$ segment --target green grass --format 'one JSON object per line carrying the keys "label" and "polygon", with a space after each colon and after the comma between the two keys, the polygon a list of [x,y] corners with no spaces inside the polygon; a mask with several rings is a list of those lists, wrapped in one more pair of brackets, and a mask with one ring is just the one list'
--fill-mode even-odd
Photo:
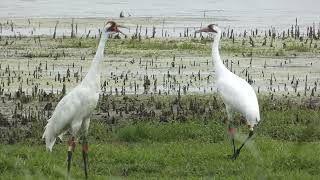
{"label": "green grass", "polygon": [[[205,178],[242,179],[320,179],[320,158],[319,153],[320,143],[305,144],[280,141],[265,137],[256,137],[242,152],[236,161],[230,160],[231,146],[228,140],[213,143],[187,139],[178,141],[160,142],[147,141],[134,143],[130,142],[118,142],[100,143],[92,142],[90,146],[89,159],[89,174],[92,179],[117,178],[144,179],[201,179]],[[52,153],[46,152],[43,145],[34,145],[19,144],[15,145],[0,145],[1,152],[0,157],[0,173],[2,178],[7,179],[63,179],[66,175],[66,144],[60,144],[56,145]],[[79,144],[76,148],[72,165],[72,177],[78,179],[83,177],[81,149]]]}
{"label": "green grass", "polygon": [[284,48],[287,51],[304,52],[310,52],[312,49],[303,43],[290,43]]}
{"label": "green grass", "polygon": [[[127,106],[129,110],[143,106],[145,111],[155,108],[164,112],[168,113],[168,122],[159,122],[159,116],[152,117],[146,114],[117,117],[116,123],[111,123],[105,118],[93,116],[90,126],[89,133],[90,152],[89,157],[89,171],[91,179],[122,179],[126,178],[133,179],[279,179],[320,179],[320,121],[319,106],[315,106],[309,103],[308,99],[290,97],[289,98],[274,96],[272,100],[269,96],[260,95],[259,99],[262,121],[256,129],[254,138],[245,147],[236,161],[230,160],[231,150],[231,143],[227,131],[226,116],[222,102],[219,98],[213,95],[194,95],[177,97],[177,96],[147,96],[106,96],[100,100],[97,111],[102,114],[102,109],[112,112],[112,103],[120,110]],[[31,120],[31,129],[21,128],[11,128],[11,138],[16,141],[0,145],[0,173],[1,179],[64,179],[66,175],[66,142],[57,141],[52,153],[46,152],[43,142],[40,138],[43,131],[43,122]],[[72,177],[76,179],[83,178],[81,147],[78,143],[72,166]],[[239,121],[240,126],[236,138],[237,147],[243,142],[247,135],[248,130],[243,122]],[[173,104],[178,105],[185,113],[186,119],[182,121],[177,117],[169,113]],[[240,115],[235,115],[236,120],[240,119]],[[204,109],[210,107],[211,111]]]}
{"label": "green grass", "polygon": [[[125,39],[112,39],[110,38],[108,42],[107,49],[108,54],[116,55],[123,54],[129,55],[132,54],[139,54],[143,57],[162,56],[167,56],[171,54],[177,54],[182,53],[200,55],[207,55],[211,54],[211,49],[212,39],[208,38],[201,39],[199,38],[177,38],[161,39],[157,38],[153,39],[133,39],[129,38]],[[278,38],[274,40],[272,47],[270,45],[271,40],[268,36],[266,45],[262,46],[263,38],[261,37],[257,37],[253,38],[256,46],[252,47],[249,42],[249,37],[243,38],[238,36],[234,41],[229,38],[222,38],[221,43],[221,54],[229,54],[237,56],[271,57],[280,56],[289,56],[294,54],[310,52],[315,53],[320,52],[320,47],[315,48],[314,45],[319,44],[318,40],[313,40],[313,44],[310,47],[310,40],[306,43],[290,38],[284,39]],[[61,56],[62,50],[73,49],[78,49],[81,51],[88,53],[93,54],[99,41],[98,38],[63,38],[59,37],[55,39],[47,37],[41,37],[41,45],[40,45],[29,38],[22,38],[22,40],[15,40],[14,48],[24,50],[29,46],[41,51],[35,53],[32,49],[29,53],[24,53],[20,56],[27,57],[49,57],[57,55]],[[49,51],[54,51],[58,54],[50,54]],[[282,46],[285,42],[286,46]],[[10,45],[9,48],[13,48]],[[2,46],[7,48],[7,46]]]}
{"label": "green grass", "polygon": [[149,39],[141,41],[135,40],[131,40],[127,43],[126,44],[127,48],[143,49],[144,50],[148,49],[155,50],[169,50],[173,49],[180,50],[192,50],[196,49],[200,50],[204,47],[202,44],[198,43],[193,43],[192,41],[188,40],[168,40],[164,41],[159,39],[153,40],[155,39]]}
{"label": "green grass", "polygon": [[173,122],[171,123],[141,123],[134,125],[129,125],[125,126],[119,130],[116,134],[116,140],[120,141],[129,142],[151,141],[154,142],[168,142],[190,140],[195,140],[202,142],[218,142],[224,140],[224,131],[222,125],[216,122],[208,123],[210,124],[198,123],[194,122],[182,123]]}
{"label": "green grass", "polygon": [[[262,114],[263,120],[257,129],[253,140],[247,144],[236,161],[230,160],[231,148],[230,139],[226,132],[226,125],[216,115],[213,119],[199,118],[182,123],[175,121],[164,123],[153,121],[136,121],[120,123],[110,132],[110,125],[98,120],[93,120],[90,129],[90,139],[89,172],[92,179],[118,178],[141,179],[204,179],[218,178],[227,179],[320,179],[320,172],[319,115],[318,111],[302,109],[274,110],[266,110],[273,107],[264,105],[265,110]],[[5,179],[64,179],[66,175],[66,142],[59,142],[55,145],[52,153],[46,152],[44,145],[40,139],[40,133],[38,138],[31,138],[35,141],[26,141],[12,145],[0,145],[0,176]],[[83,178],[81,145],[77,144],[72,167],[72,177],[76,179]],[[236,137],[238,147],[246,137],[247,129],[241,126]],[[299,114],[298,119],[295,114]]]}
{"label": "green grass", "polygon": [[88,48],[97,46],[98,41],[95,39],[90,38],[86,39],[72,38],[67,38],[63,39],[59,38],[54,41],[59,43],[56,44],[56,48]]}

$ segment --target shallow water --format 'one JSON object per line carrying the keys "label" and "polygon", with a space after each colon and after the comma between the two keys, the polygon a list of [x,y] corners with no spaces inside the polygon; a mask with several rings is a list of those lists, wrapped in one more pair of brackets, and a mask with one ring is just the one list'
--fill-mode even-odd
{"label": "shallow water", "polygon": [[0,7],[0,17],[17,17],[66,18],[111,17],[119,17],[120,12],[123,11],[125,16],[131,15],[133,17],[175,17],[182,20],[184,18],[194,18],[194,20],[185,22],[184,26],[192,26],[192,24],[200,24],[199,19],[204,17],[211,18],[212,21],[228,26],[243,27],[268,27],[277,25],[277,27],[286,27],[294,23],[297,16],[301,25],[311,24],[312,22],[319,23],[320,19],[320,7],[320,1],[316,0],[271,0],[267,1],[261,0],[199,0],[195,1],[191,0],[163,0],[159,1],[153,0],[134,0],[136,1],[124,0],[113,1],[109,0],[67,0],[1,0]]}
{"label": "shallow water", "polygon": [[[140,65],[138,56],[133,56],[136,60],[132,65],[130,62],[132,56],[117,56],[105,57],[102,66],[102,78],[101,82],[108,81],[106,92],[107,94],[115,93],[117,87],[119,94],[122,88],[125,88],[126,94],[134,94],[134,84],[138,83],[137,94],[144,93],[143,84],[144,75],[148,75],[151,82],[149,93],[156,93],[160,90],[169,94],[177,94],[180,86],[182,91],[183,87],[188,87],[186,92],[189,94],[200,93],[211,93],[216,92],[215,79],[215,75],[212,63],[206,64],[208,57],[196,57],[176,56],[175,67],[171,67],[172,58],[165,57],[154,59],[155,66],[151,65],[152,58],[143,58]],[[306,86],[309,95],[316,84],[319,84],[320,70],[319,56],[305,57],[296,57],[288,58],[282,57],[267,59],[266,68],[264,65],[266,58],[253,58],[252,65],[250,65],[250,58],[246,57],[223,56],[224,60],[228,59],[229,63],[224,64],[230,68],[231,60],[233,61],[232,71],[246,80],[245,70],[247,69],[250,76],[254,82],[252,85],[256,92],[286,94],[296,95],[298,93],[303,95]],[[80,72],[80,65],[83,69],[79,76],[84,77],[90,65],[92,57],[90,57],[86,60],[81,60],[75,57],[60,58],[56,60],[52,60],[52,58],[35,58],[31,59],[25,58],[0,58],[0,63],[2,67],[0,71],[4,76],[0,77],[0,82],[7,82],[7,73],[5,73],[5,67],[10,67],[11,70],[24,77],[23,83],[17,80],[15,75],[9,87],[5,85],[5,91],[15,92],[22,83],[24,91],[30,94],[36,83],[40,88],[48,92],[54,92],[61,91],[63,82],[55,81],[55,77],[59,74],[64,77],[69,67],[72,75],[77,72]],[[77,85],[75,78],[71,75],[70,81],[65,83],[68,91]],[[39,72],[41,78],[37,79],[33,78],[33,71],[38,67],[41,62],[43,71]],[[296,92],[291,81],[299,81]],[[124,80],[120,75],[129,75],[125,85],[123,85]],[[157,81],[156,91],[154,89],[154,84],[153,75]],[[48,62],[48,70],[44,70],[44,62]],[[179,75],[179,66],[186,66]],[[27,85],[25,78],[33,81]],[[201,72],[201,79],[198,79],[198,72]],[[271,85],[270,82],[271,75],[273,80]],[[319,90],[314,94],[319,96]],[[76,65],[72,69],[72,63]],[[166,75],[170,72],[170,78]],[[309,81],[305,81],[307,75]],[[240,61],[239,66],[236,61]],[[145,65],[149,66],[146,70]],[[54,69],[52,68],[54,63]]]}

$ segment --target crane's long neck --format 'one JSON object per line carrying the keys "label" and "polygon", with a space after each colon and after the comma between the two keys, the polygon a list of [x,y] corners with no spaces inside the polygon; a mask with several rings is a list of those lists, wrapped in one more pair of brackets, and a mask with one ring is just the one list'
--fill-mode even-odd
{"label": "crane's long neck", "polygon": [[102,33],[97,50],[90,67],[88,72],[86,76],[82,82],[83,85],[86,85],[92,88],[95,88],[98,92],[100,89],[100,79],[101,67],[100,63],[102,62],[104,55],[104,50],[106,42],[108,38],[108,34],[106,33]]}
{"label": "crane's long neck", "polygon": [[214,41],[212,45],[212,53],[213,61],[215,69],[216,75],[217,77],[221,76],[225,71],[226,73],[227,68],[224,65],[220,57],[219,49],[219,45],[221,34],[221,32],[219,32],[215,35],[214,40]]}

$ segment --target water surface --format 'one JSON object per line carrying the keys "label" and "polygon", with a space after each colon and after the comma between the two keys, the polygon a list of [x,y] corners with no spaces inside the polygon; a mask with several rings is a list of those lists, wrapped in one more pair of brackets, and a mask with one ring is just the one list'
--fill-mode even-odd
{"label": "water surface", "polygon": [[[15,17],[68,18],[72,17],[77,18],[100,17],[118,17],[122,10],[125,16],[140,17],[166,17],[189,18],[201,18],[203,17],[212,18],[213,21],[221,19],[229,25],[244,27],[254,26],[261,27],[269,27],[273,25],[284,27],[294,23],[297,16],[301,25],[310,24],[314,22],[318,24],[320,20],[320,1],[316,0],[267,0],[201,0],[137,0],[133,1],[129,0],[118,0],[116,1],[108,0],[22,0],[0,0],[0,17]],[[192,23],[197,23],[196,19]]]}

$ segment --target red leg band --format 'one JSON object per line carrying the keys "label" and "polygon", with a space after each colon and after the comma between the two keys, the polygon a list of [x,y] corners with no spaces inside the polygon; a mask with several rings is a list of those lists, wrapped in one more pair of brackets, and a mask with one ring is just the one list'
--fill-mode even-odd
{"label": "red leg band", "polygon": [[237,128],[229,128],[228,131],[231,136],[234,136],[236,134],[237,130]]}
{"label": "red leg band", "polygon": [[68,142],[68,147],[70,151],[74,151],[76,144],[74,141],[74,137],[72,137]]}
{"label": "red leg band", "polygon": [[86,152],[87,154],[88,150],[88,144],[86,143],[87,144],[83,144],[82,147],[83,152]]}

